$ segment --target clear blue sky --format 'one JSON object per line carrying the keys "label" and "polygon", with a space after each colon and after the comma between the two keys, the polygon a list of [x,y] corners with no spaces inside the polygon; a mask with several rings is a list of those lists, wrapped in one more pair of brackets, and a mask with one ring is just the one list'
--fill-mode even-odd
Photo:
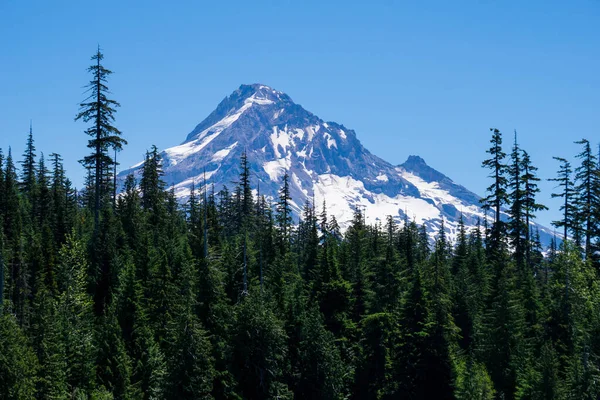
{"label": "clear blue sky", "polygon": [[[572,142],[586,136],[596,145],[600,140],[600,0],[546,1],[278,1],[138,1],[105,1],[101,2],[0,0],[0,148],[11,146],[19,159],[23,150],[30,118],[33,122],[37,151],[62,153],[70,176],[80,186],[84,173],[77,161],[87,153],[84,125],[73,121],[89,77],[85,71],[98,42],[105,52],[105,65],[115,72],[109,83],[114,98],[121,103],[116,124],[129,142],[120,159],[127,166],[139,161],[151,143],[163,148],[178,144],[222,99],[243,83],[264,83],[289,94],[295,101],[325,120],[333,120],[355,130],[363,144],[375,154],[393,163],[401,163],[411,154],[421,155],[429,164],[480,195],[489,183],[480,165],[488,145],[490,126],[502,129],[508,142],[517,128],[522,146],[529,151],[543,179],[553,176],[557,166],[551,156],[572,157],[579,150]],[[549,199],[553,184],[544,182],[542,200],[556,209],[557,202]],[[558,216],[557,210],[539,216],[544,225]]]}

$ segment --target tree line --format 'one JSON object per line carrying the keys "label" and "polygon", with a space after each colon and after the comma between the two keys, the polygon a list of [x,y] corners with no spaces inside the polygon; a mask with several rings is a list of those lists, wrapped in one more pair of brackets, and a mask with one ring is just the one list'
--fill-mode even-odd
{"label": "tree line", "polygon": [[425,228],[406,218],[368,224],[359,208],[344,232],[325,205],[307,201],[298,220],[293,219],[288,175],[284,174],[278,198],[270,199],[253,189],[247,154],[241,156],[238,182],[231,188],[215,188],[200,181],[182,205],[164,182],[160,152],[154,146],[147,152],[140,177],[128,176],[121,193],[117,195],[116,156],[126,142],[114,124],[118,103],[110,98],[107,82],[111,72],[103,66],[100,48],[91,59],[89,93],[75,118],[88,124],[89,152],[81,161],[88,171],[84,189],[76,190],[64,171],[60,154],[38,155],[31,127],[19,169],[9,148],[6,158],[0,151],[0,399],[596,399],[600,397],[600,173],[598,158],[588,140],[582,140],[576,168],[561,157],[556,179],[563,218],[553,224],[564,232],[545,249],[532,223],[540,209],[537,169],[515,138],[508,155],[503,151],[502,133],[494,128],[484,168],[489,168],[491,184],[482,203],[489,216],[469,230],[460,219],[456,239],[451,242],[443,220],[433,242]]}

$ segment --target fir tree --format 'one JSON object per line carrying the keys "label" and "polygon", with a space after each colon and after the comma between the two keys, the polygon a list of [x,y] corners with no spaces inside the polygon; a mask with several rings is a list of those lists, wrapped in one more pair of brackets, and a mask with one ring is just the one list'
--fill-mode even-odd
{"label": "fir tree", "polygon": [[289,247],[290,243],[292,219],[292,212],[290,203],[291,197],[290,198],[289,176],[286,171],[283,177],[282,186],[279,191],[279,200],[276,209],[276,218],[278,230],[278,238],[280,253],[285,254]]}
{"label": "fir tree", "polygon": [[38,367],[38,361],[35,354],[29,344],[25,334],[18,325],[13,315],[6,313],[0,316],[0,397],[4,399],[30,399],[35,398],[36,390],[36,375]]}
{"label": "fir tree", "polygon": [[86,123],[90,122],[90,127],[84,132],[93,138],[88,141],[88,148],[92,149],[92,153],[80,161],[90,172],[94,180],[93,192],[94,196],[94,204],[93,209],[95,226],[98,227],[101,206],[106,197],[112,193],[109,189],[111,167],[116,161],[110,157],[109,149],[119,150],[127,143],[121,136],[121,131],[113,125],[115,118],[116,108],[121,107],[117,101],[108,98],[109,90],[107,84],[108,77],[113,73],[101,64],[104,57],[99,47],[97,51],[90,59],[94,62],[87,70],[93,77],[87,86],[89,95],[80,105],[80,110],[75,119]]}
{"label": "fir tree", "polygon": [[510,242],[514,250],[514,255],[518,271],[521,273],[524,267],[526,248],[529,239],[528,234],[528,227],[525,223],[525,217],[524,219],[526,198],[525,186],[523,180],[523,168],[522,153],[517,141],[517,134],[515,129],[515,136],[513,148],[510,156],[511,160],[511,164],[506,168],[509,176],[508,181],[508,187],[510,191],[507,196],[510,205],[509,212],[510,219],[508,223],[508,227]]}
{"label": "fir tree", "polygon": [[532,165],[529,154],[523,149],[521,161],[521,168],[523,173],[522,178],[522,183],[524,188],[523,199],[523,210],[526,235],[526,242],[525,257],[528,267],[531,268],[532,259],[531,255],[532,249],[532,240],[531,224],[536,217],[535,212],[549,209],[547,207],[537,202],[536,196],[540,191],[537,183],[541,180],[535,175],[538,168]]}
{"label": "fir tree", "polygon": [[600,177],[598,174],[598,160],[593,152],[589,140],[583,139],[574,143],[582,145],[583,149],[577,156],[581,161],[581,165],[575,169],[575,185],[572,189],[576,192],[575,199],[575,206],[577,210],[578,222],[582,225],[585,254],[589,258],[592,254],[592,240],[596,234],[596,228],[594,218],[594,211],[600,201],[600,194],[597,190]]}
{"label": "fir tree", "polygon": [[485,209],[493,209],[494,213],[494,223],[491,236],[494,249],[498,247],[504,231],[504,224],[501,218],[502,207],[507,203],[507,188],[508,182],[505,174],[507,167],[504,160],[506,156],[502,149],[502,133],[497,129],[489,129],[493,132],[491,141],[492,146],[486,152],[492,157],[482,162],[483,167],[491,170],[490,178],[493,178],[493,183],[487,189],[489,195],[480,201]]}
{"label": "fir tree", "polygon": [[563,205],[559,208],[563,213],[563,219],[558,221],[553,221],[552,224],[556,227],[563,227],[564,230],[563,237],[567,241],[569,232],[574,232],[576,243],[579,242],[578,237],[579,233],[576,208],[574,204],[574,195],[575,197],[574,184],[572,178],[572,170],[570,162],[563,158],[557,157],[553,158],[561,163],[558,173],[558,177],[550,179],[550,181],[558,182],[558,186],[562,191],[558,193],[552,193],[552,198],[563,198]]}
{"label": "fir tree", "polygon": [[33,202],[35,193],[36,181],[36,158],[35,149],[31,122],[25,151],[23,155],[23,160],[21,163],[22,167],[21,184],[21,190],[32,204]]}

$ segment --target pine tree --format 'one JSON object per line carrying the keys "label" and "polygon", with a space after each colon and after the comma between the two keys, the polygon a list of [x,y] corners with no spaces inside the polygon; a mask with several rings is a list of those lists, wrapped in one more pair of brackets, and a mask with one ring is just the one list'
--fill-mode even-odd
{"label": "pine tree", "polygon": [[292,224],[292,212],[290,203],[291,197],[290,198],[289,176],[287,172],[283,176],[282,186],[279,191],[279,200],[276,207],[276,217],[278,232],[278,241],[280,252],[284,254],[289,250],[291,234]]}
{"label": "pine tree", "polygon": [[402,342],[398,351],[396,362],[398,370],[399,382],[398,393],[400,398],[425,398],[424,391],[428,389],[423,385],[427,372],[428,366],[423,355],[425,350],[429,312],[422,283],[420,271],[416,268],[411,273],[411,286],[405,294],[399,322],[399,325],[402,329]]}
{"label": "pine tree", "polygon": [[398,328],[393,314],[385,313],[377,313],[366,316],[361,321],[361,343],[362,353],[355,374],[355,381],[353,391],[353,398],[360,399],[391,399],[396,397],[396,385],[394,373],[395,366],[393,362],[395,352],[397,348]]}
{"label": "pine tree", "polygon": [[255,293],[245,297],[241,304],[236,308],[236,320],[231,339],[232,353],[231,367],[237,381],[240,395],[244,398],[260,399],[275,398],[281,392],[285,392],[282,380],[287,368],[286,363],[286,334],[282,323],[273,312],[271,305]]}
{"label": "pine tree", "polygon": [[532,240],[531,224],[536,217],[535,214],[536,212],[549,209],[547,207],[537,202],[536,196],[540,191],[537,183],[541,180],[535,175],[538,168],[532,165],[529,154],[523,149],[521,161],[521,168],[523,173],[522,178],[522,183],[524,187],[523,209],[526,233],[526,243],[525,256],[527,267],[532,268],[532,258],[531,254],[532,250]]}
{"label": "pine tree", "polygon": [[240,170],[241,168],[239,184],[241,189],[241,203],[240,212],[241,214],[239,218],[240,226],[243,226],[247,229],[249,223],[252,217],[254,211],[252,191],[250,183],[250,168],[246,152],[245,150],[241,155]]}
{"label": "pine tree", "polygon": [[423,398],[452,399],[452,350],[456,343],[456,328],[451,313],[451,300],[452,284],[449,261],[450,257],[449,247],[446,238],[443,219],[436,239],[435,248],[426,271],[427,279],[423,280],[429,293],[429,307],[427,327],[422,350],[421,362],[428,367],[428,372],[420,371],[417,376],[417,392],[422,393]]}
{"label": "pine tree", "polygon": [[60,262],[57,269],[58,297],[58,315],[63,327],[63,336],[65,344],[66,360],[66,377],[69,393],[73,396],[89,393],[95,385],[95,348],[93,328],[93,301],[86,289],[88,268],[86,258],[87,258],[84,244],[76,238],[74,234],[69,234],[59,253]]}
{"label": "pine tree", "polygon": [[502,150],[502,133],[497,129],[489,129],[493,132],[491,141],[492,145],[486,152],[490,154],[491,158],[484,160],[482,166],[491,170],[491,177],[494,183],[487,188],[488,196],[481,200],[482,204],[485,209],[493,209],[494,213],[494,223],[491,236],[493,249],[497,249],[500,243],[504,230],[504,223],[501,218],[502,207],[507,203],[507,188],[508,182],[505,174],[507,167],[504,161],[506,155]]}
{"label": "pine tree", "polygon": [[297,376],[294,388],[295,398],[314,399],[340,399],[345,398],[345,381],[344,376],[349,368],[345,367],[339,351],[335,344],[335,338],[332,333],[325,329],[320,312],[314,309],[309,309],[300,316],[300,324],[297,348],[297,364],[292,366],[293,376]]}
{"label": "pine tree", "polygon": [[300,258],[301,272],[305,280],[311,279],[313,274],[314,268],[317,263],[319,242],[316,211],[313,204],[307,200],[304,206],[303,213],[301,220],[299,223],[297,235],[298,250]]}
{"label": "pine tree", "polygon": [[558,173],[558,177],[550,179],[550,181],[558,182],[558,187],[562,189],[560,193],[552,193],[552,198],[563,198],[563,205],[559,208],[563,213],[563,219],[558,221],[553,221],[552,224],[556,227],[564,227],[563,239],[567,241],[569,232],[574,232],[576,244],[579,242],[578,233],[577,211],[574,202],[575,195],[571,164],[566,159],[558,157],[552,157],[556,160],[560,162],[560,167]]}
{"label": "pine tree", "polygon": [[495,397],[495,392],[492,381],[484,365],[474,360],[474,356],[470,354],[458,360],[457,374],[455,386],[455,395],[458,400],[493,400]]}
{"label": "pine tree", "polygon": [[25,151],[23,155],[24,159],[21,163],[22,167],[21,184],[21,190],[32,204],[35,196],[36,178],[36,158],[35,149],[31,122]]}
{"label": "pine tree", "polygon": [[[6,273],[5,275],[4,252],[4,238],[3,229],[0,223],[0,316],[1,318],[3,313],[4,307],[4,297],[5,279]],[[1,164],[0,169],[1,171]]]}
{"label": "pine tree", "polygon": [[35,398],[36,390],[36,375],[38,367],[38,361],[36,356],[31,347],[25,334],[18,325],[16,319],[11,315],[7,313],[0,316],[0,398],[7,399],[14,399],[23,400]]}
{"label": "pine tree", "polygon": [[66,374],[67,366],[66,349],[62,334],[64,327],[58,314],[57,302],[53,298],[43,282],[45,274],[39,274],[38,278],[41,282],[37,285],[38,289],[34,299],[34,312],[30,331],[33,338],[34,350],[36,351],[40,366],[37,385],[39,398],[67,399],[68,395]]}
{"label": "pine tree", "polygon": [[23,224],[21,206],[22,206],[18,188],[18,181],[15,167],[13,161],[11,149],[9,147],[4,176],[4,231],[5,239],[6,259],[8,275],[6,279],[7,283],[7,292],[8,296],[11,300],[11,304],[21,324],[23,324],[25,317],[26,299],[29,294],[30,271],[24,259]]}
{"label": "pine tree", "polygon": [[48,174],[48,170],[45,163],[44,156],[42,152],[38,163],[37,174],[37,178],[38,194],[37,203],[34,208],[35,212],[36,222],[39,226],[43,228],[46,224],[49,228],[50,222],[50,215],[52,200],[50,189],[50,184]]}
{"label": "pine tree", "polygon": [[121,131],[113,125],[115,118],[116,108],[121,107],[118,102],[108,98],[109,90],[107,86],[108,77],[113,73],[102,65],[103,56],[99,46],[97,52],[90,58],[94,63],[87,69],[93,77],[87,86],[90,94],[80,105],[80,110],[74,120],[81,120],[85,123],[91,122],[90,126],[85,133],[93,138],[88,141],[88,148],[92,149],[92,153],[80,161],[87,168],[94,180],[93,190],[94,194],[94,223],[97,230],[102,202],[111,194],[110,185],[110,175],[111,167],[116,161],[109,156],[109,149],[121,150],[123,145],[128,144],[121,136]]}
{"label": "pine tree", "polygon": [[169,369],[167,394],[166,399],[194,399],[201,398],[206,399],[211,398],[214,374],[213,360],[211,353],[211,345],[207,334],[202,327],[197,317],[188,310],[176,318],[176,324],[173,328],[173,336],[169,359]]}
{"label": "pine tree", "polygon": [[142,195],[142,207],[151,214],[149,222],[152,226],[158,227],[164,215],[165,209],[165,184],[161,177],[165,174],[162,169],[162,159],[156,146],[152,146],[151,150],[146,153],[146,158],[143,167],[142,176],[140,182],[140,188]]}
{"label": "pine tree", "polygon": [[574,143],[582,145],[583,149],[577,156],[581,161],[581,165],[575,169],[575,187],[572,189],[576,192],[575,199],[575,206],[577,210],[578,219],[582,226],[585,254],[587,258],[591,257],[593,251],[592,244],[592,240],[596,233],[596,228],[594,224],[594,211],[600,201],[600,193],[597,192],[599,176],[598,175],[598,162],[597,158],[593,152],[589,140],[583,139]]}
{"label": "pine tree", "polygon": [[56,246],[61,245],[64,241],[65,237],[71,228],[68,206],[68,200],[69,193],[66,186],[66,180],[65,173],[62,162],[62,157],[55,152],[50,155],[52,162],[52,177],[50,186],[51,196],[51,210],[49,218],[51,219],[51,227],[54,234],[54,241]]}
{"label": "pine tree", "polygon": [[508,227],[510,242],[514,250],[514,255],[518,272],[523,271],[526,254],[525,256],[528,240],[528,228],[524,220],[526,197],[525,189],[523,179],[523,162],[521,158],[522,153],[517,141],[517,134],[515,129],[515,136],[513,148],[510,156],[511,160],[511,164],[506,168],[509,176],[508,181],[508,187],[510,191],[507,196],[510,205],[509,210],[510,219],[508,223]]}
{"label": "pine tree", "polygon": [[96,362],[96,372],[99,384],[113,394],[115,398],[124,399],[128,399],[132,397],[132,387],[130,386],[131,372],[131,362],[125,348],[121,330],[116,317],[116,309],[114,303],[108,307],[107,312],[102,316],[97,328],[95,340],[98,346]]}
{"label": "pine tree", "polygon": [[20,241],[20,236],[22,232],[22,221],[20,209],[20,199],[18,189],[18,181],[15,167],[13,161],[11,149],[9,148],[4,175],[4,231],[8,246],[12,247],[13,251],[17,247]]}
{"label": "pine tree", "polygon": [[460,336],[459,343],[462,349],[466,350],[470,348],[475,336],[475,321],[478,313],[477,294],[477,290],[481,288],[476,285],[478,276],[477,271],[473,271],[470,267],[470,251],[468,239],[462,214],[459,221],[457,241],[452,262],[452,267],[455,287],[453,293],[453,317],[460,332]]}

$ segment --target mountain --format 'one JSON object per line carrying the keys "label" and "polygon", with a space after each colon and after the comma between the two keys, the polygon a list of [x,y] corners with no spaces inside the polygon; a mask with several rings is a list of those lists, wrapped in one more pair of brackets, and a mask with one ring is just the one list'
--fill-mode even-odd
{"label": "mountain", "polygon": [[[456,234],[457,222],[462,212],[466,226],[474,226],[485,214],[479,206],[480,197],[429,166],[419,156],[410,156],[405,163],[395,166],[370,153],[359,141],[354,131],[334,122],[326,122],[297,104],[286,94],[261,84],[243,85],[223,100],[212,113],[192,130],[182,144],[167,149],[162,152],[165,183],[174,186],[175,194],[183,200],[189,195],[191,186],[202,187],[204,180],[204,170],[207,184],[214,184],[217,191],[224,185],[230,186],[238,180],[241,154],[246,151],[255,188],[260,185],[260,193],[276,198],[283,174],[287,170],[289,174],[291,194],[296,216],[307,199],[313,199],[319,208],[325,199],[329,213],[335,215],[342,228],[348,224],[356,207],[364,208],[367,222],[384,221],[389,214],[401,221],[405,215],[425,225],[433,238],[443,218],[450,237]],[[142,162],[119,174],[121,183],[128,174],[140,175]],[[540,226],[543,241],[548,242],[552,231]]]}

